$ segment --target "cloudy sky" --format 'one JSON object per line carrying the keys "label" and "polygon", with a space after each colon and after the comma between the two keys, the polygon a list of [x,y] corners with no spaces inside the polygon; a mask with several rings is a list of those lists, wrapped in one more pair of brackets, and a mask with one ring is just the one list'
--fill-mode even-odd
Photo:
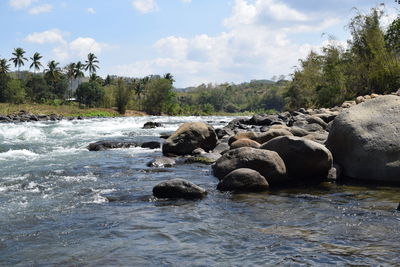
{"label": "cloudy sky", "polygon": [[344,42],[349,36],[345,26],[355,13],[354,6],[364,13],[381,3],[385,3],[389,21],[399,14],[400,5],[394,3],[394,0],[386,1],[359,0],[167,0],[25,0],[0,0],[0,22],[2,26],[0,37],[0,58],[10,58],[14,47],[23,47],[30,58],[35,51],[42,53],[45,62],[55,59],[63,65],[80,60],[84,61],[89,52],[95,53],[101,61],[99,75],[104,76],[110,74],[138,77],[155,74],[173,73],[178,88],[204,83],[241,82],[256,79],[268,79],[275,75],[291,73],[299,58],[303,57],[312,49],[317,49],[328,42],[329,36],[334,37],[339,42]]}

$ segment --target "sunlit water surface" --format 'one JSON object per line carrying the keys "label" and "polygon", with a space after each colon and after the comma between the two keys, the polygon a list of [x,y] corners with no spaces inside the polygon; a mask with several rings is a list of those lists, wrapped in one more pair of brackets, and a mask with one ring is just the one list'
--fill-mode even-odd
{"label": "sunlit water surface", "polygon": [[[218,181],[211,173],[209,166],[195,164],[191,165],[179,165],[170,169],[151,169],[145,165],[150,159],[161,155],[161,151],[137,148],[92,152],[87,151],[86,146],[92,141],[122,139],[144,141],[160,141],[159,133],[173,131],[182,123],[188,121],[204,121],[220,128],[233,118],[225,117],[133,117],[127,118],[93,119],[88,120],[9,124],[0,124],[0,265],[66,265],[107,266],[111,265],[148,266],[199,266],[310,265],[348,264],[359,265],[395,265],[400,263],[400,213],[395,210],[400,199],[399,188],[360,187],[325,184],[318,187],[276,191],[260,194],[245,194],[235,195],[219,192],[215,189]],[[171,178],[185,178],[207,189],[210,194],[201,201],[168,200],[156,200],[151,195],[152,187],[159,182]],[[146,121],[157,121],[163,123],[164,127],[146,130],[141,128]]]}

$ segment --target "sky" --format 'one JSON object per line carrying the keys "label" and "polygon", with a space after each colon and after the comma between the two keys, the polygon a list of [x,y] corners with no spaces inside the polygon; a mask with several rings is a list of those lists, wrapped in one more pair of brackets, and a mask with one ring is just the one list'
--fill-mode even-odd
{"label": "sky", "polygon": [[292,73],[300,58],[304,58],[311,50],[317,50],[330,42],[345,45],[349,35],[346,25],[357,12],[368,13],[370,9],[384,2],[386,13],[383,21],[386,25],[400,14],[400,5],[391,0],[385,1],[359,0],[166,0],[0,0],[0,58],[10,58],[14,48],[21,47],[25,50],[28,58],[36,52],[43,54],[43,64],[55,59],[62,66],[72,62],[85,61],[88,53],[93,52],[100,61],[98,74],[104,78],[107,74],[132,77],[142,77],[152,74],[161,74],[170,73],[175,77],[175,87],[185,87],[198,85],[204,83],[244,82],[256,79],[270,79],[274,76],[285,75]]}

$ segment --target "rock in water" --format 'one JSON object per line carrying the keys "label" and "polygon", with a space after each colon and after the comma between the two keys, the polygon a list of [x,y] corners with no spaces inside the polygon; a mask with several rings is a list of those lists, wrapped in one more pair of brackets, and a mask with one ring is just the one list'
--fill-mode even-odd
{"label": "rock in water", "polygon": [[88,148],[89,151],[102,151],[110,149],[124,148],[128,148],[137,146],[136,142],[126,141],[100,141],[93,143],[89,144],[87,148]]}
{"label": "rock in water", "polygon": [[373,181],[392,182],[400,183],[400,97],[389,95],[373,99],[369,101],[351,107],[343,112],[335,118],[331,127],[326,145],[332,153],[335,161],[342,167],[344,176],[356,179]]}
{"label": "rock in water", "polygon": [[162,127],[162,124],[158,122],[146,122],[143,127],[143,129],[151,129],[153,128]]}
{"label": "rock in water", "polygon": [[199,199],[207,195],[206,190],[190,182],[183,179],[177,179],[168,180],[160,183],[153,188],[153,195],[158,198],[173,198],[194,199]]}
{"label": "rock in water", "polygon": [[288,136],[284,136],[275,138],[264,144],[260,147],[263,149],[274,151],[278,153],[285,163],[288,176],[300,181],[321,180],[327,177],[329,172],[332,167],[332,161],[333,161],[331,152],[324,146],[313,141],[298,137]]}
{"label": "rock in water", "polygon": [[223,191],[230,191],[251,192],[258,192],[267,190],[269,187],[267,180],[258,172],[254,170],[245,168],[241,168],[233,171],[224,177],[220,182],[217,187],[218,190]]}
{"label": "rock in water", "polygon": [[285,164],[281,158],[276,152],[247,147],[243,147],[226,152],[220,159],[219,158],[213,167],[213,174],[221,180],[228,174],[236,169],[247,168],[258,171],[261,175],[267,178],[270,185],[282,184],[287,180]]}
{"label": "rock in water", "polygon": [[164,168],[173,167],[176,163],[176,161],[174,159],[166,157],[158,157],[149,162],[147,164],[148,167],[153,167]]}
{"label": "rock in water", "polygon": [[218,140],[215,132],[212,126],[209,125],[202,122],[193,122],[189,123],[185,123],[180,126],[166,141],[162,148],[164,155],[172,154],[175,155],[184,155],[191,154],[193,150],[197,148],[201,148],[205,150],[205,151],[209,151],[215,148]]}

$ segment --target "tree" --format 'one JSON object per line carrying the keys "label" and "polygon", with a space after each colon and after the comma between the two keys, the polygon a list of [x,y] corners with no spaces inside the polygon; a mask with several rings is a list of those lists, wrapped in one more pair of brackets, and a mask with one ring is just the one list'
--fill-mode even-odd
{"label": "tree", "polygon": [[9,66],[11,65],[7,64],[7,60],[5,59],[1,59],[0,62],[0,74],[4,74],[8,73],[10,69]]}
{"label": "tree", "polygon": [[41,67],[43,67],[40,61],[41,58],[42,60],[42,55],[41,57],[40,53],[36,52],[37,53],[34,53],[33,57],[30,58],[32,62],[29,68],[34,68],[34,72],[39,71]]}
{"label": "tree", "polygon": [[84,65],[79,61],[75,64],[74,74],[74,78],[78,80],[78,85],[80,85],[80,79],[85,76],[84,75],[84,74],[82,70],[84,69]]}
{"label": "tree", "polygon": [[394,52],[399,59],[400,55],[400,18],[396,18],[389,26],[384,36],[387,47],[393,52]]}
{"label": "tree", "polygon": [[116,102],[118,111],[121,114],[125,114],[127,105],[129,101],[130,97],[130,91],[127,87],[124,81],[120,78],[117,82]]}
{"label": "tree", "polygon": [[146,86],[147,97],[144,103],[144,108],[147,113],[154,115],[160,115],[163,113],[169,113],[174,103],[175,96],[172,90],[172,85],[170,80],[164,79],[158,79],[156,80],[151,80]]}
{"label": "tree", "polygon": [[0,73],[0,102],[6,102],[7,99],[6,98],[5,93],[8,87],[8,85],[10,78],[6,73]]}
{"label": "tree", "polygon": [[94,107],[101,104],[103,98],[105,93],[103,88],[99,83],[95,82],[85,82],[81,84],[77,88],[76,92],[77,100],[82,104],[84,104],[89,107]]}
{"label": "tree", "polygon": [[145,79],[135,79],[132,84],[134,92],[137,98],[139,107],[139,110],[141,110],[141,98],[145,90],[145,87],[147,83]]}
{"label": "tree", "polygon": [[172,85],[175,81],[172,74],[171,73],[167,73],[164,75],[164,79],[166,79],[170,81]]}
{"label": "tree", "polygon": [[95,74],[98,68],[99,70],[99,66],[95,64],[98,63],[99,63],[96,56],[92,53],[90,53],[88,54],[88,58],[85,62],[85,71],[87,71],[89,70],[90,75]]}
{"label": "tree", "polygon": [[49,85],[43,77],[38,75],[34,75],[29,78],[26,84],[26,92],[27,96],[30,100],[38,103],[42,103],[46,101],[45,100],[49,99],[53,99],[54,97],[49,86]]}
{"label": "tree", "polygon": [[24,66],[24,61],[27,61],[28,59],[24,57],[25,51],[21,48],[16,48],[12,54],[14,57],[10,59],[18,69],[18,76],[20,79],[20,67],[23,66]]}
{"label": "tree", "polygon": [[24,103],[25,97],[25,90],[20,79],[11,79],[8,83],[5,91],[4,94],[5,101],[8,102],[15,104],[20,104]]}
{"label": "tree", "polygon": [[73,83],[75,76],[75,68],[76,64],[75,63],[71,63],[64,67],[64,68],[66,76],[68,80],[69,85],[68,92],[68,98],[72,98],[71,93],[73,85]]}
{"label": "tree", "polygon": [[59,66],[59,63],[53,60],[49,62],[47,66],[48,67],[45,71],[45,77],[49,84],[52,85],[57,82],[61,75],[61,69],[57,66]]}

